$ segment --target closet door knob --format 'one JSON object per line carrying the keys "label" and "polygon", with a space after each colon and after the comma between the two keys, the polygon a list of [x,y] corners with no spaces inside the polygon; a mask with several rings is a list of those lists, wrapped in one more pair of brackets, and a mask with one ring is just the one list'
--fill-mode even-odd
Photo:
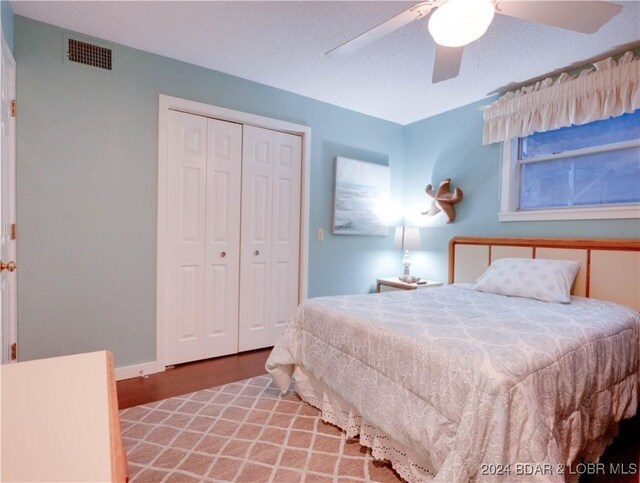
{"label": "closet door knob", "polygon": [[226,252],[224,251],[223,250],[220,254],[220,255],[223,259],[226,255]]}
{"label": "closet door knob", "polygon": [[0,259],[0,271],[8,270],[10,272],[14,272],[17,267],[14,261],[11,261],[5,264]]}
{"label": "closet door knob", "polygon": [[256,256],[260,254],[259,250],[255,250],[254,253],[255,257]]}
{"label": "closet door knob", "polygon": [[13,272],[17,267],[16,266],[16,262],[12,262],[4,263],[1,259],[0,262],[0,272],[2,272],[4,270],[8,270],[11,272]]}

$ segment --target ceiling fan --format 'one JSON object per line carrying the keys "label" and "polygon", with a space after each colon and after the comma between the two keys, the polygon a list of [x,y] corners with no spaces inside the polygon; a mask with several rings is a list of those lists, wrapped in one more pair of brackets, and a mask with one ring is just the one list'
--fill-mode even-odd
{"label": "ceiling fan", "polygon": [[432,82],[435,83],[456,77],[459,72],[464,46],[480,38],[486,31],[496,13],[584,33],[593,33],[622,10],[622,6],[604,1],[582,0],[429,0],[418,4],[331,50],[325,54],[330,57],[335,58],[348,55],[361,48],[372,43],[415,20],[423,18],[430,14],[428,29],[437,46]]}

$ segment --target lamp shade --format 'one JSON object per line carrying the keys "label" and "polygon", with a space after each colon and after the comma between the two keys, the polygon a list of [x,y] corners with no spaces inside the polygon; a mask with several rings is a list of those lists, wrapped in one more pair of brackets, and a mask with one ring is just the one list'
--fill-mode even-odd
{"label": "lamp shade", "polygon": [[400,226],[396,228],[394,238],[394,248],[401,250],[421,250],[421,244],[420,231],[419,227],[409,226]]}
{"label": "lamp shade", "polygon": [[486,31],[493,19],[495,11],[494,4],[489,0],[448,0],[431,15],[428,26],[429,31],[437,44],[448,47],[460,47],[470,43],[482,36]]}

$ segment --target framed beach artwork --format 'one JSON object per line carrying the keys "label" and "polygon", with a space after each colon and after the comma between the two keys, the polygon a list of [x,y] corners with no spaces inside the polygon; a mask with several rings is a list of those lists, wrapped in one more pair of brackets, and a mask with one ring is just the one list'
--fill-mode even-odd
{"label": "framed beach artwork", "polygon": [[390,170],[388,166],[340,157],[335,157],[335,178],[334,209],[332,233],[338,235],[363,235],[384,236],[388,235],[389,227],[385,214],[389,210],[390,190]]}

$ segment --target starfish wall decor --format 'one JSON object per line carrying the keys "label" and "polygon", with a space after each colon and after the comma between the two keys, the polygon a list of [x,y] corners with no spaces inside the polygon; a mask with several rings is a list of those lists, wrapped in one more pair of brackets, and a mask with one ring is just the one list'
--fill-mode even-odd
{"label": "starfish wall decor", "polygon": [[452,194],[450,191],[450,187],[451,179],[447,178],[442,181],[436,191],[434,191],[432,185],[428,184],[425,190],[427,195],[431,200],[431,206],[429,210],[425,212],[422,212],[423,215],[434,216],[443,211],[446,215],[448,220],[447,223],[453,222],[455,218],[455,211],[454,204],[460,201],[463,197],[463,191],[459,188],[455,188]]}

